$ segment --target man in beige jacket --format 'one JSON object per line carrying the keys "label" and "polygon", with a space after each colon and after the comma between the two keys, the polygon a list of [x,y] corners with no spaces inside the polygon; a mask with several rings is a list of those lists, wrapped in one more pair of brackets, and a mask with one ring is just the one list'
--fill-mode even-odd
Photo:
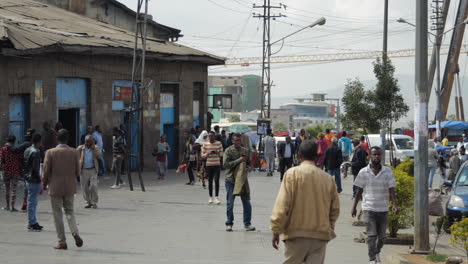
{"label": "man in beige jacket", "polygon": [[69,132],[64,129],[60,129],[57,138],[59,144],[54,148],[50,149],[46,152],[43,170],[42,182],[44,186],[48,186],[50,195],[54,221],[58,239],[58,244],[53,248],[63,250],[67,249],[63,219],[62,209],[64,210],[69,227],[75,240],[76,246],[80,247],[83,245],[83,241],[79,235],[74,213],[74,196],[76,192],[76,180],[80,173],[79,162],[79,157],[77,151],[67,145],[69,138]]}
{"label": "man in beige jacket", "polygon": [[314,161],[317,157],[317,146],[314,142],[307,140],[301,143],[299,150],[299,157],[301,161],[301,165],[290,169],[285,173],[270,220],[270,228],[273,234],[272,244],[275,249],[278,249],[280,235],[285,244],[285,259],[284,264],[315,263],[324,263],[326,248],[327,243],[336,236],[334,231],[335,227],[335,223],[338,218],[340,209],[338,194],[334,180],[326,173],[322,170],[316,167]]}
{"label": "man in beige jacket", "polygon": [[79,167],[81,171],[81,176],[80,180],[83,197],[87,204],[84,208],[90,208],[97,209],[98,195],[98,178],[97,180],[99,169],[99,160],[101,157],[101,150],[95,144],[94,138],[90,135],[85,135],[85,143],[77,148],[78,153],[79,157]]}

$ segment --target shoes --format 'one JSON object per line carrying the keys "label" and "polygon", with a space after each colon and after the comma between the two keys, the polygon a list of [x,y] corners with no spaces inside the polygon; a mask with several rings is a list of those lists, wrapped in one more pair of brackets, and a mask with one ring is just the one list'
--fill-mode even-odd
{"label": "shoes", "polygon": [[221,202],[218,198],[219,197],[215,197],[214,199],[214,203],[219,205]]}
{"label": "shoes", "polygon": [[186,185],[192,185],[192,182],[187,182]]}
{"label": "shoes", "polygon": [[377,262],[375,261],[370,261],[369,264],[377,264]]}
{"label": "shoes", "polygon": [[96,204],[94,204],[91,206],[93,209],[97,209],[98,208]]}
{"label": "shoes", "polygon": [[41,226],[37,223],[36,223],[32,225],[28,225],[27,230],[28,228],[28,231],[34,232],[38,232],[42,231],[43,227]]}
{"label": "shoes", "polygon": [[10,211],[10,207],[6,206],[8,207],[3,207],[2,210],[6,211]]}
{"label": "shoes", "polygon": [[66,243],[64,244],[56,244],[58,245],[54,246],[54,249],[61,250],[67,250],[68,248],[67,249],[67,245]]}
{"label": "shoes", "polygon": [[22,211],[26,211],[27,209],[27,201],[23,201],[23,203],[21,209]]}
{"label": "shoes", "polygon": [[254,231],[257,229],[251,225],[249,225],[244,227],[245,229],[245,231]]}
{"label": "shoes", "polygon": [[233,225],[227,225],[226,228],[227,233],[228,232],[232,232],[233,231],[232,226]]}
{"label": "shoes", "polygon": [[208,201],[208,204],[212,204],[213,203],[213,199],[211,196]]}
{"label": "shoes", "polygon": [[120,184],[120,186],[125,186],[126,184],[123,180]]}
{"label": "shoes", "polygon": [[120,189],[120,185],[118,185],[114,184],[114,185],[109,188],[111,189]]}
{"label": "shoes", "polygon": [[92,204],[87,204],[84,208],[88,209],[92,207]]}
{"label": "shoes", "polygon": [[10,210],[10,212],[17,212],[19,211],[15,208],[13,206]]}
{"label": "shoes", "polygon": [[189,184],[194,185],[195,185],[195,181],[193,181]]}
{"label": "shoes", "polygon": [[76,246],[78,247],[82,247],[83,245],[83,241],[79,235],[75,233],[71,235],[74,237]]}

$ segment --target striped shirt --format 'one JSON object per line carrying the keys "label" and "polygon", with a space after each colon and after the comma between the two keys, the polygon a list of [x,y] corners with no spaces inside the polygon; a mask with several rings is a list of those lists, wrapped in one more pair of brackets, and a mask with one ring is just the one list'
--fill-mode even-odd
{"label": "striped shirt", "polygon": [[[219,166],[221,165],[220,158],[223,157],[223,148],[221,142],[217,141],[213,143],[207,142],[203,144],[202,149],[202,156],[207,159],[206,160],[206,166]],[[212,150],[218,152],[215,154],[211,154]]]}
{"label": "striped shirt", "polygon": [[363,189],[363,194],[362,209],[364,210],[378,212],[388,212],[389,196],[389,189],[396,186],[396,182],[392,172],[390,168],[383,166],[380,172],[376,176],[373,172],[369,164],[368,166],[361,169],[354,182],[354,185],[358,187]]}

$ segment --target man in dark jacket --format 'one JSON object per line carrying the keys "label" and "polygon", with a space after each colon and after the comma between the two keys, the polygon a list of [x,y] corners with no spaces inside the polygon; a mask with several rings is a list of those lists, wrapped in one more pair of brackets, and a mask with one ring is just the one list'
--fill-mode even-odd
{"label": "man in dark jacket", "polygon": [[[367,166],[367,152],[361,147],[359,139],[353,139],[352,143],[353,143],[354,148],[354,152],[351,163],[351,167],[353,176],[353,183],[356,178],[358,174],[361,169]],[[357,189],[353,184],[353,198],[355,197]]]}
{"label": "man in dark jacket", "polygon": [[337,138],[333,137],[331,141],[332,145],[326,150],[324,163],[328,173],[329,174],[335,177],[335,182],[337,186],[337,192],[340,193],[342,192],[340,166],[343,161],[342,152],[340,148],[338,148],[337,142],[338,142]]}
{"label": "man in dark jacket", "polygon": [[278,146],[277,153],[279,160],[280,177],[280,181],[282,181],[285,171],[292,167],[294,154],[295,152],[295,146],[291,141],[291,137],[287,135],[286,140],[286,141],[279,144]]}
{"label": "man in dark jacket", "polygon": [[41,134],[34,134],[32,140],[33,145],[28,148],[24,153],[24,170],[26,182],[26,187],[28,191],[27,201],[28,223],[27,229],[30,231],[35,231],[37,232],[42,231],[42,226],[37,222],[36,215],[36,211],[38,200],[39,195],[41,188],[40,170],[41,158],[41,153],[40,149],[41,145]]}

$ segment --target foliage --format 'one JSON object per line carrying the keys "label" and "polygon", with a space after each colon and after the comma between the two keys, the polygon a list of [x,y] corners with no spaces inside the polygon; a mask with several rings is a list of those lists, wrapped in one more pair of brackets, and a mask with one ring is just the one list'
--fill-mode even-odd
{"label": "foliage", "polygon": [[275,133],[288,132],[288,128],[287,127],[284,123],[280,122],[278,122],[273,125],[273,132]]}
{"label": "foliage", "polygon": [[409,176],[413,176],[414,178],[414,161],[413,161],[409,158],[408,158],[404,161],[400,162],[400,164],[395,168],[398,170],[400,170],[407,173]]}
{"label": "foliage", "polygon": [[313,140],[316,140],[318,135],[320,132],[324,132],[325,130],[324,126],[320,124],[318,124],[314,126],[308,126],[305,128],[306,134],[306,136],[310,136]]}
{"label": "foliage", "polygon": [[414,179],[405,172],[399,169],[394,169],[393,171],[396,182],[395,193],[396,191],[396,197],[398,208],[398,212],[395,214],[391,211],[393,203],[391,201],[389,204],[388,222],[387,226],[391,237],[397,237],[398,231],[401,229],[407,228],[413,225],[413,219],[414,217],[413,212],[414,198],[413,200],[414,190]]}
{"label": "foliage", "polygon": [[430,254],[425,257],[426,259],[427,260],[433,262],[445,262],[448,257],[448,256],[444,254],[440,254],[432,253]]}
{"label": "foliage", "polygon": [[463,217],[461,221],[457,222],[454,223],[450,228],[451,234],[451,238],[450,243],[454,245],[458,245],[462,247],[465,251],[467,259],[468,259],[468,218],[464,217]]}
{"label": "foliage", "polygon": [[327,122],[324,126],[325,129],[328,129],[332,130],[336,128],[336,125],[330,122]]}
{"label": "foliage", "polygon": [[240,122],[240,115],[237,115],[235,114],[229,117],[229,122]]}
{"label": "foliage", "polygon": [[342,100],[345,114],[340,116],[340,120],[344,128],[348,130],[355,130],[362,128],[366,130],[365,132],[370,132],[372,133],[378,131],[379,125],[375,118],[373,116],[373,110],[369,91],[365,91],[363,83],[358,79],[353,80],[348,80],[347,82]]}

